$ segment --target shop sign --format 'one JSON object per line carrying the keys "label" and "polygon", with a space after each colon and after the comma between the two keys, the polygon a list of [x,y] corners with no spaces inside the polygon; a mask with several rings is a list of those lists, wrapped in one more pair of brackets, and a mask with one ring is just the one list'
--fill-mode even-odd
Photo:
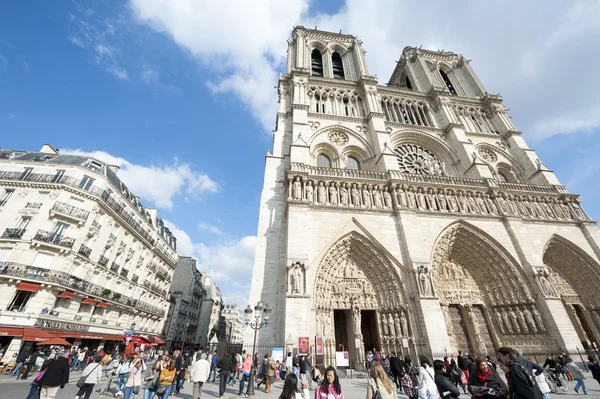
{"label": "shop sign", "polygon": [[34,326],[37,327],[56,329],[76,331],[88,331],[90,326],[80,324],[72,323],[64,321],[50,320],[42,319],[38,319]]}

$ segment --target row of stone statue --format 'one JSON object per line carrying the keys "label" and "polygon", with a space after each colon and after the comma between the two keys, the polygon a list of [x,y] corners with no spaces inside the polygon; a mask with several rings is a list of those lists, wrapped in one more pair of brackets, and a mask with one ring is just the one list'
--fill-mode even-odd
{"label": "row of stone statue", "polygon": [[449,212],[471,214],[511,215],[531,218],[577,220],[588,220],[587,216],[581,207],[578,199],[529,196],[499,193],[494,200],[490,194],[478,191],[467,191],[438,188],[429,188],[400,185],[391,188],[387,186],[355,183],[302,180],[298,176],[290,180],[289,195],[290,200],[307,202],[311,204],[374,209],[390,209],[394,207],[409,208],[424,211]]}
{"label": "row of stone statue", "polygon": [[528,305],[506,306],[499,306],[494,308],[495,314],[501,333],[505,335],[522,334],[542,334],[546,332],[546,328],[541,315],[533,303]]}
{"label": "row of stone statue", "polygon": [[383,313],[379,313],[381,325],[381,335],[384,337],[409,337],[410,333],[408,323],[408,319],[406,315],[406,310],[401,310],[397,312]]}

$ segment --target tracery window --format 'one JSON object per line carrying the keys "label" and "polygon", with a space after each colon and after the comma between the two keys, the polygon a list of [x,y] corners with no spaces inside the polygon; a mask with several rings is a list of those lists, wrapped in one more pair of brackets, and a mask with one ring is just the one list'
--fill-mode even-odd
{"label": "tracery window", "polygon": [[441,69],[440,68],[439,72],[442,78],[448,89],[452,95],[456,95],[457,93],[451,81],[446,73]]}
{"label": "tracery window", "polygon": [[346,169],[353,170],[360,170],[360,162],[355,158],[351,156],[348,156],[347,158],[346,165]]}
{"label": "tracery window", "polygon": [[323,63],[322,56],[321,52],[317,49],[314,49],[311,54],[311,66],[312,76],[323,77]]}
{"label": "tracery window", "polygon": [[382,98],[381,104],[386,121],[423,126],[434,126],[430,119],[428,114],[427,105],[422,101],[416,101],[399,98],[385,97]]}
{"label": "tracery window", "polygon": [[417,145],[411,144],[401,144],[394,149],[397,156],[400,172],[405,173],[427,175],[446,175],[445,167],[444,163],[440,161],[431,153],[425,149]]}
{"label": "tracery window", "polygon": [[331,168],[331,162],[330,158],[326,155],[322,154],[319,154],[317,157],[317,166],[320,167],[327,168]]}
{"label": "tracery window", "polygon": [[334,79],[345,79],[345,78],[342,59],[339,53],[337,52],[333,52],[332,56],[332,60],[333,74]]}

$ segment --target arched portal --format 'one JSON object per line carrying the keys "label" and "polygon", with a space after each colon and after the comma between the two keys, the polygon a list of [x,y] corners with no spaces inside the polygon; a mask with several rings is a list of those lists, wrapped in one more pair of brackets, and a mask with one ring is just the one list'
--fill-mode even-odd
{"label": "arched portal", "polygon": [[454,350],[466,350],[479,353],[493,353],[501,345],[517,345],[525,351],[536,351],[551,345],[544,322],[533,298],[531,287],[522,270],[515,260],[497,241],[481,230],[463,221],[459,221],[447,227],[440,235],[434,248],[432,260],[434,282],[445,319],[450,341]]}
{"label": "arched portal", "polygon": [[570,318],[582,344],[585,349],[591,348],[593,341],[600,348],[599,334],[600,322],[600,293],[598,287],[600,287],[600,266],[595,260],[576,245],[561,236],[553,235],[548,242],[544,251],[543,259],[544,263],[549,269],[548,277],[553,291],[560,296]]}
{"label": "arched portal", "polygon": [[403,339],[410,339],[412,335],[404,288],[396,267],[382,248],[360,233],[351,232],[340,239],[330,247],[321,260],[314,284],[314,294],[317,322],[317,334],[325,337],[325,364],[334,364],[336,351],[350,351],[351,360],[356,362],[355,367],[362,367],[366,350],[377,350],[402,352]]}

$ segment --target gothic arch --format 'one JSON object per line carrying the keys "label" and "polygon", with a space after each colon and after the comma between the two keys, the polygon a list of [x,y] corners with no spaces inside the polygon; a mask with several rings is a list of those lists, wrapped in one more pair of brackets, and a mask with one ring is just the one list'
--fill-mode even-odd
{"label": "gothic arch", "polygon": [[545,324],[533,298],[533,289],[523,270],[514,258],[499,242],[479,228],[461,220],[448,225],[439,235],[432,252],[432,266],[434,283],[446,321],[446,325],[451,342],[455,349],[467,349],[482,352],[495,350],[499,345],[506,344],[519,343],[528,350],[538,350],[548,345]]}
{"label": "gothic arch", "polygon": [[340,157],[337,149],[332,145],[328,143],[323,142],[316,145],[311,150],[311,156],[313,165],[317,167],[317,156],[321,154],[325,155],[330,158],[332,168],[337,168],[341,167],[340,164]]}
{"label": "gothic arch", "polygon": [[429,151],[445,164],[446,172],[452,176],[458,176],[455,166],[458,162],[458,160],[451,149],[442,141],[430,134],[420,132],[412,130],[406,130],[402,129],[391,133],[390,138],[390,147],[393,149],[402,144],[415,144],[420,146]]}
{"label": "gothic arch", "polygon": [[[487,162],[497,165],[497,169],[501,167],[507,170],[513,171],[516,180],[523,181],[525,174],[523,170],[516,159],[506,152],[493,145],[489,143],[480,143],[475,146],[475,148],[478,152],[478,156]],[[488,160],[481,156],[481,152],[480,150],[492,152],[496,156],[496,160],[492,161]]]}
{"label": "gothic arch", "polygon": [[[334,125],[332,126],[327,126],[319,130],[312,135],[308,141],[308,145],[312,148],[315,143],[327,142],[325,141],[330,139],[329,134],[333,132],[339,132],[347,135],[349,139],[351,138],[357,141],[360,146],[366,153],[366,158],[374,157],[374,152],[371,146],[365,138],[358,133],[348,128],[341,126]],[[345,145],[345,143],[340,145],[341,146]],[[350,141],[345,142],[349,143]]]}
{"label": "gothic arch", "polygon": [[322,54],[322,55],[326,52],[327,48],[327,45],[323,42],[317,39],[316,39],[309,41],[307,44],[308,52],[309,54],[315,49],[319,50]]}

